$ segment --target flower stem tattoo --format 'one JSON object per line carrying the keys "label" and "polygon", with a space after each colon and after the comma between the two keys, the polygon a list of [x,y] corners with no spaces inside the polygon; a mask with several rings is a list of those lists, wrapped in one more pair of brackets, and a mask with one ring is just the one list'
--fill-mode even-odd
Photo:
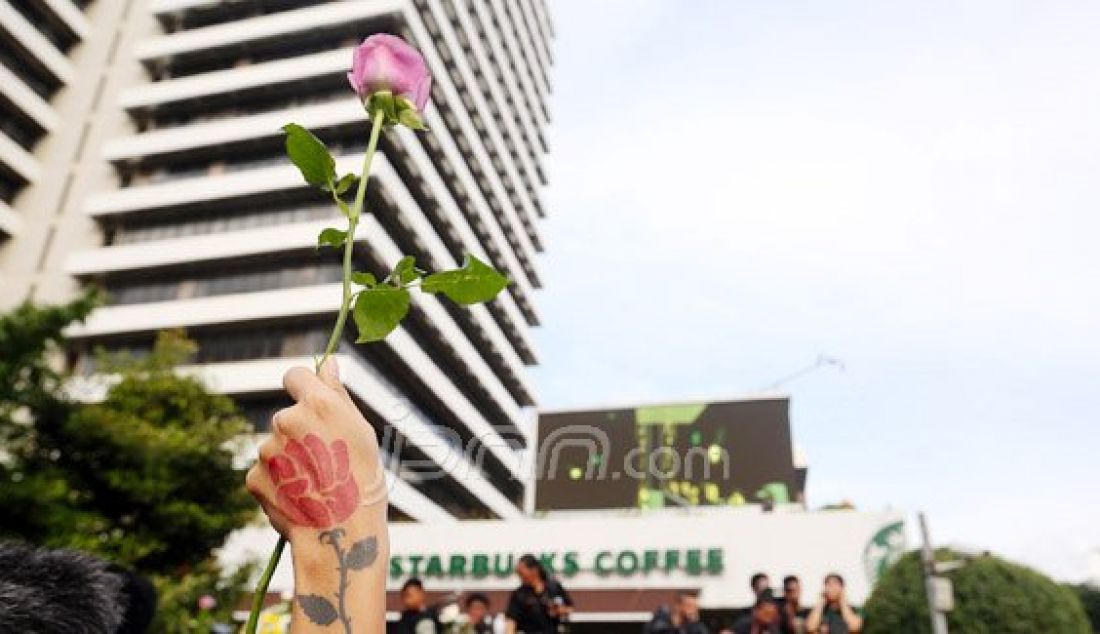
{"label": "flower stem tattoo", "polygon": [[297,600],[302,610],[313,623],[323,626],[327,626],[339,621],[343,627],[345,634],[352,634],[352,621],[346,610],[346,599],[349,582],[348,573],[369,567],[377,557],[377,540],[374,536],[354,542],[348,549],[342,548],[341,541],[346,532],[340,528],[319,532],[318,539],[322,544],[331,545],[335,553],[338,564],[339,578],[339,585],[335,595],[336,605],[327,597],[315,594],[303,594],[298,596]]}

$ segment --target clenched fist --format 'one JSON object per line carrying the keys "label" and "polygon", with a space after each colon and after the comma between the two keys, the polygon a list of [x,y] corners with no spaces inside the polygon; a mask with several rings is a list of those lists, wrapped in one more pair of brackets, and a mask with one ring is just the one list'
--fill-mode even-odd
{"label": "clenched fist", "polygon": [[384,512],[386,497],[385,484],[375,432],[363,417],[340,381],[335,359],[329,358],[317,375],[303,367],[292,368],[283,376],[284,387],[297,404],[277,412],[272,418],[272,434],[259,448],[259,460],[247,474],[246,487],[260,503],[275,529],[292,543],[304,534],[315,535],[317,530],[331,529],[347,522],[364,506],[381,506]]}

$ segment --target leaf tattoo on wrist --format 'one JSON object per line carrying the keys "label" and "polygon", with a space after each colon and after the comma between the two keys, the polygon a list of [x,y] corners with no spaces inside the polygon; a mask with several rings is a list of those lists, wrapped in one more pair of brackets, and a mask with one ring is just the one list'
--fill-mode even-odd
{"label": "leaf tattoo on wrist", "polygon": [[346,594],[349,583],[348,572],[366,569],[377,559],[378,545],[376,537],[372,536],[355,542],[347,549],[343,548],[341,541],[346,534],[341,527],[319,533],[318,538],[321,543],[332,546],[338,560],[339,584],[335,597],[335,604],[327,597],[316,594],[298,595],[297,600],[302,610],[313,623],[322,626],[328,626],[339,621],[343,627],[345,634],[353,634],[351,619],[346,610]]}

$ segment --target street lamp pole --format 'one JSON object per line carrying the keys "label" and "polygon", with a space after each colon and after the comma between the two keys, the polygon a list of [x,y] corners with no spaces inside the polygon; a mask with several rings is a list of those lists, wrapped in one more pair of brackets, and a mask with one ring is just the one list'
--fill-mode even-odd
{"label": "street lamp pole", "polygon": [[[937,600],[937,569],[925,513],[921,512],[918,515],[922,541],[922,560],[926,592],[930,614],[933,634],[948,634],[948,626],[945,612],[940,609],[941,602]],[[944,597],[945,602],[948,597]]]}

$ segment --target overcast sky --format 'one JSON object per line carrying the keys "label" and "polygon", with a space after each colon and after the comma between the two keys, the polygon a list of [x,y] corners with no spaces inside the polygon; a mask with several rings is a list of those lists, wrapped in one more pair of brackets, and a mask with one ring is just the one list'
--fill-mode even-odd
{"label": "overcast sky", "polygon": [[682,0],[552,0],[556,27],[550,191],[542,272],[539,387],[544,408],[738,396],[765,386],[828,353],[844,360],[844,373],[828,367],[789,383],[795,441],[810,459],[809,500],[812,507],[849,498],[861,509],[927,510],[936,540],[985,547],[1068,580],[1086,576],[1086,552],[1100,546],[1100,82],[1100,3],[1092,1],[850,2]]}

